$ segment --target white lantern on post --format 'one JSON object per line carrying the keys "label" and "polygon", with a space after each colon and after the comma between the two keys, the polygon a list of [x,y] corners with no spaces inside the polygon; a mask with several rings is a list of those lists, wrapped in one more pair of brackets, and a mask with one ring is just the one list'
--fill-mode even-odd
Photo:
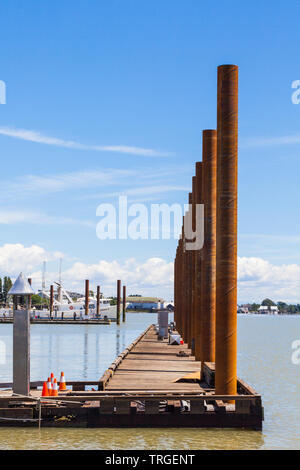
{"label": "white lantern on post", "polygon": [[[30,392],[30,312],[28,308],[29,302],[29,297],[34,293],[28,281],[24,277],[22,273],[18,277],[8,293],[8,294],[13,296],[13,349],[13,393],[22,395],[29,396]],[[20,296],[25,299],[25,309],[21,309],[19,303]]]}

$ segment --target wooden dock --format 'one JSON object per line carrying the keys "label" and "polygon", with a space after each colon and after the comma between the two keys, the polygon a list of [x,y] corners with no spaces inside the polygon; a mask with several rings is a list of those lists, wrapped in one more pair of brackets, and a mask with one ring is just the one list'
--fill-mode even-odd
{"label": "wooden dock", "polygon": [[[42,426],[105,427],[227,427],[248,428],[258,430],[262,429],[263,413],[261,398],[250,386],[238,379],[238,395],[230,396],[215,396],[214,391],[214,364],[205,364],[205,381],[200,382],[197,378],[185,377],[200,372],[200,363],[196,361],[185,344],[173,346],[166,340],[159,340],[154,327],[151,326],[120,354],[99,380],[86,382],[67,382],[67,386],[72,386],[72,390],[60,393],[59,397],[40,398],[41,391],[36,388],[41,386],[42,382],[32,383],[31,397],[12,396],[11,391],[0,391],[0,425]],[[97,386],[97,391],[84,390],[88,386]],[[227,404],[228,399],[234,400],[234,404]],[[7,386],[11,384],[0,384],[0,387]]]}
{"label": "wooden dock", "polygon": [[[78,325],[86,324],[99,325],[110,325],[111,323],[116,321],[116,319],[81,319],[77,319],[75,320],[71,318],[62,319],[60,318],[55,318],[51,319],[45,318],[31,318],[30,321],[31,324],[56,324],[63,325],[67,324]],[[10,317],[6,318],[0,318],[0,324],[12,324],[13,322],[13,317]]]}

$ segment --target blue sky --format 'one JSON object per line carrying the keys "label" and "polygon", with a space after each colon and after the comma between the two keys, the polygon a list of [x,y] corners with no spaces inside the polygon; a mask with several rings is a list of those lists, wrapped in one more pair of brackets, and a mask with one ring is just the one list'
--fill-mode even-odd
{"label": "blue sky", "polygon": [[[33,276],[38,287],[43,256],[49,259],[49,282],[57,269],[58,251],[64,255],[65,281],[74,287],[82,282],[79,274],[70,283],[74,272],[90,275],[92,282],[106,284],[108,293],[112,292],[115,277],[122,274],[131,289],[172,298],[171,266],[176,246],[175,240],[99,240],[96,236],[96,207],[103,202],[117,202],[117,193],[128,194],[129,202],[186,203],[196,160],[201,160],[201,130],[216,126],[216,69],[219,64],[232,63],[240,66],[239,161],[239,255],[242,259],[239,292],[240,302],[273,295],[277,300],[300,301],[300,222],[299,215],[300,131],[300,107],[291,102],[292,82],[300,78],[299,55],[299,2],[212,2],[165,0],[140,1],[54,0],[20,2],[11,0],[0,4],[0,77],[7,85],[7,103],[0,106],[1,190],[1,207],[0,274],[16,275],[22,261],[25,270]],[[147,281],[128,271],[140,272],[140,266],[147,267],[149,258],[158,267]],[[34,246],[28,259],[22,255],[15,260],[14,250],[4,244],[21,244],[25,249]],[[116,262],[108,276],[103,267],[103,262]]]}

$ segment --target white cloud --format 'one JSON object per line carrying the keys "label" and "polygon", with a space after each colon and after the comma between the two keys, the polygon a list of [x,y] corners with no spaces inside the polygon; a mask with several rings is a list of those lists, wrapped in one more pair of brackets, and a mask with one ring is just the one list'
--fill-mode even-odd
{"label": "white cloud", "polygon": [[81,150],[104,152],[111,152],[150,157],[158,157],[171,155],[170,153],[158,151],[158,150],[143,148],[134,146],[116,145],[107,145],[103,146],[97,145],[88,145],[73,141],[69,141],[54,137],[47,136],[39,132],[32,130],[10,128],[8,127],[0,127],[0,134],[11,137],[27,141],[65,148]]}
{"label": "white cloud", "polygon": [[296,264],[291,264],[275,265],[261,258],[251,257],[240,257],[238,264],[239,296],[243,301],[260,301],[267,297],[271,298],[276,301],[282,300],[288,302],[300,302],[300,265]]}
{"label": "white cloud", "polygon": [[[100,260],[95,263],[90,264],[79,261],[72,262],[71,266],[63,270],[62,276],[64,287],[84,292],[84,279],[90,279],[92,290],[99,283],[105,294],[110,295],[116,293],[116,280],[120,278],[127,287],[128,293],[138,293],[146,295],[154,295],[163,297],[167,300],[173,299],[173,263],[160,258],[153,257],[141,262],[134,258],[130,258],[122,262],[114,260],[110,261]],[[300,302],[300,265],[295,264],[275,265],[261,258],[254,258],[240,257],[238,261],[238,282],[239,302],[254,301],[260,302],[264,298],[268,297],[276,301],[280,300],[295,303]],[[33,286],[36,290],[41,287],[42,273],[41,268],[43,260],[55,261],[55,271],[46,273],[48,285],[57,279],[58,264],[56,260],[64,255],[58,252],[47,252],[42,246],[34,245],[26,247],[21,244],[6,244],[0,247],[0,276],[8,275],[14,278],[22,271],[27,275],[33,278]]]}
{"label": "white cloud", "polygon": [[132,171],[116,169],[100,170],[83,170],[75,172],[66,173],[51,175],[23,175],[22,177],[18,177],[10,181],[1,181],[1,189],[2,197],[15,197],[20,194],[24,198],[24,194],[37,192],[40,194],[45,194],[71,190],[75,192],[81,189],[87,188],[98,187],[101,185],[105,186],[113,184],[117,184],[120,180],[125,179],[132,175]]}
{"label": "white cloud", "polygon": [[49,261],[57,259],[63,256],[61,252],[48,252],[42,247],[37,245],[25,246],[19,243],[15,244],[7,244],[0,246],[0,272],[2,276],[8,275],[15,277],[22,271],[23,272],[29,273],[38,266],[40,266],[44,260]]}

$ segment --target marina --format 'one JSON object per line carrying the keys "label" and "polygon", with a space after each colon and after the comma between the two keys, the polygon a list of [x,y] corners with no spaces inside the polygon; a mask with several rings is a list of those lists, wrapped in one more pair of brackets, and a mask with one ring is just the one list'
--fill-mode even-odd
{"label": "marina", "polygon": [[[29,427],[16,427],[12,424],[0,428],[0,449],[7,449],[117,449],[248,449],[299,448],[300,418],[300,408],[294,405],[298,402],[298,391],[297,366],[292,364],[290,345],[299,321],[299,317],[254,315],[239,315],[238,320],[238,375],[261,392],[265,408],[265,417],[263,431],[254,431],[250,429],[226,428],[131,428],[106,428],[104,433],[102,428],[81,428],[38,427],[37,423]],[[151,324],[156,322],[157,315],[145,313],[128,313],[126,323],[119,326],[114,322],[109,328],[105,326],[60,326],[36,325],[32,326],[32,381],[38,381],[45,376],[45,371],[65,371],[66,381],[92,381],[96,378],[100,378],[118,355],[127,347]],[[10,349],[12,325],[2,325],[2,336],[7,343],[7,363],[2,368],[2,382],[12,383],[12,358]],[[282,403],[282,394],[289,394],[290,398],[289,402]],[[284,383],[277,369],[285,370],[285,379]],[[273,342],[274,337],[278,337],[275,353]],[[74,362],[74,343],[78,345]],[[265,377],[275,377],[272,382]]]}

